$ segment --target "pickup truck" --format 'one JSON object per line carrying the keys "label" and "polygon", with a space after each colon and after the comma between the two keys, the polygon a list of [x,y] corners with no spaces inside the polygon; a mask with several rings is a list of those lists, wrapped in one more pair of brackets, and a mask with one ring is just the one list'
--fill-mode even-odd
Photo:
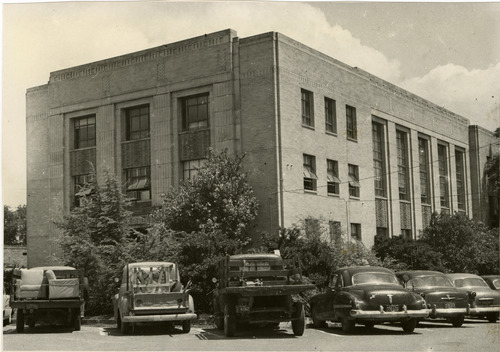
{"label": "pickup truck", "polygon": [[198,318],[194,311],[194,303],[192,297],[188,294],[190,282],[185,287],[181,284],[177,264],[169,262],[138,262],[124,265],[121,280],[117,278],[120,283],[119,291],[113,298],[114,315],[117,327],[124,335],[134,330],[135,323],[165,322],[182,325],[182,332],[189,333],[191,326],[191,320]]}
{"label": "pickup truck", "polygon": [[26,324],[30,327],[34,327],[36,322],[42,322],[52,324],[62,323],[72,325],[76,331],[81,330],[81,319],[84,314],[85,299],[88,293],[87,283],[82,271],[69,266],[49,266],[27,269],[13,269],[13,285],[14,289],[10,296],[10,305],[13,309],[17,309],[16,330],[19,333],[23,332]]}
{"label": "pickup truck", "polygon": [[215,324],[218,329],[223,329],[226,337],[234,336],[237,323],[244,323],[273,326],[279,325],[280,322],[291,321],[294,335],[301,336],[305,328],[305,311],[302,302],[292,300],[294,295],[316,288],[313,284],[304,283],[298,269],[289,262],[282,259],[279,254],[243,254],[239,255],[227,256],[219,261],[218,278],[213,278],[218,287],[214,290],[214,308]]}

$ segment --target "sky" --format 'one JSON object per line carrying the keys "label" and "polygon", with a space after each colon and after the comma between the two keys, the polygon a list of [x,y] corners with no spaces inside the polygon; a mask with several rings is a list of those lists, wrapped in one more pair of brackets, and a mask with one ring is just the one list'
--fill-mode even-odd
{"label": "sky", "polygon": [[469,119],[471,124],[478,124],[493,131],[500,124],[500,2],[475,3],[327,2],[244,1],[194,2],[157,1],[153,2],[54,2],[20,3],[3,1],[2,9],[2,203],[14,207],[26,203],[26,147],[25,94],[28,88],[47,84],[50,72],[153,47],[229,28],[236,30],[240,38],[271,31],[276,31],[352,66],[356,66]]}

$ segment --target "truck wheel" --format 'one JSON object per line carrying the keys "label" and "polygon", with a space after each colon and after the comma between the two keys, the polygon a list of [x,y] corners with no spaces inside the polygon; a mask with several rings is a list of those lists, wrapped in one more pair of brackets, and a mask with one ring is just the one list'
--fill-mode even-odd
{"label": "truck wheel", "polygon": [[492,323],[495,323],[498,319],[498,313],[494,313],[496,312],[492,313],[488,313],[486,317],[488,321],[488,322]]}
{"label": "truck wheel", "polygon": [[22,333],[24,330],[24,322],[25,324],[24,317],[24,313],[23,309],[19,309],[17,310],[16,325],[16,330],[18,333]]}
{"label": "truck wheel", "polygon": [[454,327],[459,327],[463,325],[465,316],[463,315],[459,316],[452,319],[451,318],[451,322]]}
{"label": "truck wheel", "polygon": [[412,333],[416,327],[417,323],[417,320],[415,319],[410,319],[406,320],[400,321],[404,332],[408,333]]}
{"label": "truck wheel", "polygon": [[311,314],[314,328],[325,328],[327,325],[326,321],[318,319],[317,314],[317,309],[315,305],[312,305],[311,310]]}
{"label": "truck wheel", "polygon": [[304,332],[305,328],[305,312],[303,304],[300,302],[296,302],[294,303],[295,309],[295,316],[296,320],[292,320],[292,329],[295,336],[302,336]]}
{"label": "truck wheel", "polygon": [[189,333],[191,329],[191,321],[189,320],[184,320],[186,321],[182,321],[182,329],[183,333]]}
{"label": "truck wheel", "polygon": [[130,330],[130,326],[129,323],[123,322],[121,318],[121,314],[118,310],[118,320],[120,323],[120,330],[123,335],[127,335],[128,334]]}
{"label": "truck wheel", "polygon": [[226,303],[224,307],[224,332],[226,337],[230,337],[234,336],[236,328],[236,317],[235,306],[232,304]]}
{"label": "truck wheel", "polygon": [[342,330],[347,333],[351,332],[354,329],[355,325],[355,321],[351,320],[349,320],[347,316],[342,316],[341,321]]}
{"label": "truck wheel", "polygon": [[74,330],[76,331],[80,331],[81,329],[81,322],[80,309],[78,308],[74,310],[73,315],[73,322]]}

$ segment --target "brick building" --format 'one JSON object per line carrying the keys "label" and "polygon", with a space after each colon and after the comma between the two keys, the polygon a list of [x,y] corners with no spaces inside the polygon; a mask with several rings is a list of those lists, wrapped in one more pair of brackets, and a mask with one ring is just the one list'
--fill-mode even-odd
{"label": "brick building", "polygon": [[392,236],[401,235],[413,238],[426,226],[433,211],[464,212],[471,216],[475,210],[471,197],[471,162],[468,120],[355,67],[351,67],[278,33],[272,32],[240,39],[234,30],[225,30],[174,43],[51,73],[48,84],[27,90],[28,222],[28,266],[46,264],[57,248],[53,242],[59,232],[49,220],[56,214],[70,209],[78,201],[75,192],[88,176],[93,166],[99,171],[106,167],[118,175],[126,193],[133,201],[136,224],[147,222],[142,215],[161,203],[162,194],[195,172],[203,164],[209,145],[216,150],[227,148],[230,154],[245,153],[244,166],[260,204],[256,231],[272,231],[310,216],[321,219],[334,235],[339,229],[347,238],[360,240],[370,247],[376,233]]}

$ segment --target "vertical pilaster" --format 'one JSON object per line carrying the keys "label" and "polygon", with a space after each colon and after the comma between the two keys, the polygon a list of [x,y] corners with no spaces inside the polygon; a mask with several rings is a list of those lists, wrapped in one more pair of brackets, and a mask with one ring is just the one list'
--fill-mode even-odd
{"label": "vertical pilaster", "polygon": [[116,174],[115,163],[116,154],[115,143],[115,132],[114,105],[108,105],[100,106],[97,111],[96,122],[96,169],[98,181],[101,181],[102,175],[102,171],[106,169]]}
{"label": "vertical pilaster", "polygon": [[392,231],[391,236],[399,236],[401,233],[401,223],[399,197],[398,168],[397,142],[395,122],[387,121],[388,128],[387,131],[388,161],[388,172],[389,170],[388,179],[389,180],[388,187],[388,197],[392,214],[391,223],[391,229]]}
{"label": "vertical pilaster", "polygon": [[170,93],[157,95],[154,98],[154,109],[151,115],[151,172],[152,194],[152,204],[157,205],[161,204],[162,198],[162,194],[166,193],[172,185],[171,168],[170,163],[172,162],[171,157],[174,140],[172,134],[172,116],[170,113]]}

